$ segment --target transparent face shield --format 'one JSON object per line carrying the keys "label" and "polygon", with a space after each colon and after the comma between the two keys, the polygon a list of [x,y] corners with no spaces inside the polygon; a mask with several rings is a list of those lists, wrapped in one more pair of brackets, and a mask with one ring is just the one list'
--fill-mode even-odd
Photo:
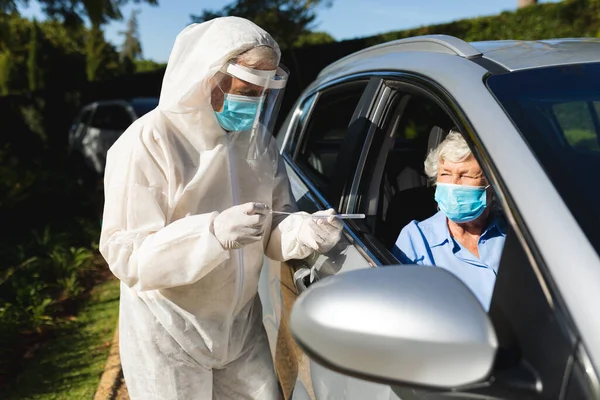
{"label": "transparent face shield", "polygon": [[213,78],[212,103],[216,118],[223,129],[228,132],[230,143],[237,149],[246,153],[245,158],[250,160],[257,159],[265,152],[272,137],[274,125],[276,121],[288,76],[288,72],[283,65],[275,69],[267,70],[249,68],[239,64],[228,63]]}

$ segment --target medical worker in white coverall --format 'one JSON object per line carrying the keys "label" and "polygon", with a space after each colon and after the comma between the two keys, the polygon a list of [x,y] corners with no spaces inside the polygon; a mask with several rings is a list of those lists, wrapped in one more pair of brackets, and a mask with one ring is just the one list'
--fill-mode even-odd
{"label": "medical worker in white coverall", "polygon": [[[307,257],[314,251],[329,251],[341,237],[342,224],[335,217],[311,218],[309,214],[299,213],[281,218],[270,211],[296,212],[287,177],[270,132],[288,75],[279,64],[280,50],[269,34],[248,20],[234,17],[224,17],[188,26],[177,37],[166,69],[158,107],[133,123],[109,150],[105,175],[105,202],[100,248],[112,271],[121,281],[120,320],[120,351],[125,379],[131,399],[277,399],[280,393],[262,321],[262,312],[257,286],[264,255],[276,260]],[[333,209],[320,212],[333,214]]]}

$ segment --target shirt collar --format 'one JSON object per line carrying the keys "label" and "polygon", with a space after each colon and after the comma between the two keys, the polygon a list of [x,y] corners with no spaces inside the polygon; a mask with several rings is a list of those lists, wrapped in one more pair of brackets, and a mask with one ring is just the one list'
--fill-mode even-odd
{"label": "shirt collar", "polygon": [[506,221],[504,217],[500,211],[492,209],[491,211],[489,223],[484,231],[481,236],[483,237],[494,233],[494,229],[502,236],[506,236]]}
{"label": "shirt collar", "polygon": [[[454,247],[459,246],[451,235],[447,225],[446,216],[442,211],[438,211],[435,215],[431,217],[431,230],[428,236],[431,247],[441,246],[447,242],[452,243]],[[500,212],[492,210],[490,216],[489,223],[480,236],[483,237],[493,234],[496,230],[501,236],[506,236],[506,221]]]}

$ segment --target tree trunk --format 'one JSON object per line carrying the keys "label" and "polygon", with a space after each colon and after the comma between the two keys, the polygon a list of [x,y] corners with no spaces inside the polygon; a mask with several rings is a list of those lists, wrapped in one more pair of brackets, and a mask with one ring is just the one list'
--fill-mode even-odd
{"label": "tree trunk", "polygon": [[518,8],[521,8],[526,7],[532,5],[534,5],[538,3],[538,0],[518,0]]}

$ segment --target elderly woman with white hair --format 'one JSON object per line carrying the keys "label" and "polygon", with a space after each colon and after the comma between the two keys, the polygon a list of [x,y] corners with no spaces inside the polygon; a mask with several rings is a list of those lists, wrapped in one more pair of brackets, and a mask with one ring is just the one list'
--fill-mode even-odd
{"label": "elderly woman with white hair", "polygon": [[486,310],[489,308],[501,255],[505,240],[505,222],[501,213],[492,206],[492,192],[487,179],[461,133],[451,130],[445,139],[433,150],[428,154],[425,163],[425,172],[436,185],[435,198],[440,211],[431,217],[421,222],[413,221],[403,228],[396,242],[393,253],[403,263],[437,266],[446,269],[464,282],[472,291]]}

